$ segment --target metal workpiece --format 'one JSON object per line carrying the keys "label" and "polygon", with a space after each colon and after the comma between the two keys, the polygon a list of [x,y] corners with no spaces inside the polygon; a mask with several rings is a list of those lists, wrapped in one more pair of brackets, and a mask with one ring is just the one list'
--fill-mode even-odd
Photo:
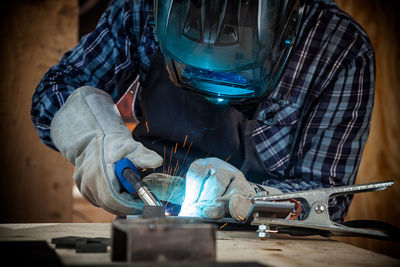
{"label": "metal workpiece", "polygon": [[[252,198],[253,205],[249,220],[250,220],[252,225],[260,225],[259,234],[268,230],[276,230],[278,233],[284,231],[290,233],[289,229],[297,228],[293,232],[311,233],[344,236],[356,236],[383,239],[389,239],[393,238],[388,233],[383,231],[364,228],[349,227],[343,224],[334,222],[330,220],[328,209],[328,199],[346,194],[352,194],[357,193],[383,190],[395,183],[391,181],[390,182],[374,183],[349,186],[345,186],[305,191],[257,197]],[[262,211],[264,206],[272,201],[288,201],[291,199],[296,199],[301,202],[306,210],[306,218],[302,220],[290,220],[282,218],[274,218],[262,215]],[[261,234],[260,238],[264,238],[264,234]]]}
{"label": "metal workpiece", "polygon": [[142,218],[163,218],[167,215],[164,214],[166,213],[165,206],[143,206],[142,213]]}
{"label": "metal workpiece", "polygon": [[211,224],[205,224],[181,223],[178,221],[172,221],[167,218],[163,219],[136,219],[132,220],[126,219],[117,219],[112,224],[112,260],[116,261],[132,263],[143,262],[183,262],[181,261],[214,262],[216,259],[216,245],[215,226]]}

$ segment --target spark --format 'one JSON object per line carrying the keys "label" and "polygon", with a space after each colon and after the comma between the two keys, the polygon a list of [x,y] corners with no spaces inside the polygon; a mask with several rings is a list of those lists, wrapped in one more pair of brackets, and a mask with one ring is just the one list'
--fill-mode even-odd
{"label": "spark", "polygon": [[232,154],[229,156],[228,157],[225,161],[228,162],[232,156]]}
{"label": "spark", "polygon": [[186,135],[185,138],[183,145],[183,149],[184,148],[188,137],[188,135]]}
{"label": "spark", "polygon": [[170,175],[170,171],[171,163],[173,155],[173,147],[171,147],[171,151],[169,163],[168,167],[167,174]]}
{"label": "spark", "polygon": [[179,162],[179,160],[177,160],[176,165],[174,169],[173,176],[175,176],[179,168],[179,164],[178,166]]}
{"label": "spark", "polygon": [[225,227],[228,223],[224,223],[219,229],[220,230]]}
{"label": "spark", "polygon": [[178,144],[178,143],[176,143],[174,151],[174,153],[175,155],[177,150]]}
{"label": "spark", "polygon": [[[169,203],[177,191],[179,187],[184,179],[182,177],[183,173],[186,169],[188,164],[192,162],[186,162],[188,158],[187,158],[193,144],[193,141],[191,141],[188,146],[187,150],[183,159],[182,162],[176,161],[175,167],[172,166],[172,159],[174,151],[176,152],[178,143],[171,147],[171,151],[169,163],[167,170],[165,170],[166,166],[165,168],[163,164],[163,173],[173,176],[170,180],[164,181],[163,191],[167,197],[168,195],[167,203]],[[188,140],[188,134],[186,134],[184,142],[183,147],[185,147]],[[166,149],[164,145],[164,162],[165,164]],[[180,177],[180,179],[177,178]]]}
{"label": "spark", "polygon": [[[176,181],[175,177],[170,177],[172,178],[168,180],[168,184],[167,193],[171,192],[173,189]],[[174,170],[173,174],[171,170],[171,175],[174,176],[175,176],[175,173],[178,166],[179,160],[177,160],[176,165],[174,169]]]}
{"label": "spark", "polygon": [[[169,196],[167,200],[167,203],[171,203],[170,202],[176,191],[183,179],[177,179],[179,178],[174,176],[172,179],[173,181],[171,186],[168,191],[169,192],[170,192]],[[179,180],[179,182],[180,183],[176,184],[177,182],[175,181]]]}
{"label": "spark", "polygon": [[182,162],[181,167],[181,171],[178,176],[181,176],[182,175],[184,170],[186,169],[184,167],[183,169],[184,163],[190,150],[193,143],[193,141],[190,142],[192,143],[190,143],[187,151]]}
{"label": "spark", "polygon": [[147,133],[149,133],[149,129],[148,122],[146,120],[145,125],[146,125]]}

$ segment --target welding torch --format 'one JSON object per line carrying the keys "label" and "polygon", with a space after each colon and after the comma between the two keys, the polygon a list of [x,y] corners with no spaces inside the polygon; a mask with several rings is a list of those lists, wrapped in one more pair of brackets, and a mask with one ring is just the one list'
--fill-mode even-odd
{"label": "welding torch", "polygon": [[137,194],[146,206],[164,206],[157,198],[149,189],[146,183],[142,180],[138,170],[134,164],[127,158],[123,158],[115,163],[115,172],[119,181],[121,185],[129,194],[133,195]]}

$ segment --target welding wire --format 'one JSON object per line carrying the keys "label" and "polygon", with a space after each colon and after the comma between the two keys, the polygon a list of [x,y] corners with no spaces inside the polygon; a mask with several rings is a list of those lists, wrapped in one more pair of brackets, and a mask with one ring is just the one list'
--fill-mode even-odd
{"label": "welding wire", "polygon": [[149,129],[148,122],[146,120],[145,125],[146,125],[147,133],[149,133]]}
{"label": "welding wire", "polygon": [[229,223],[225,223],[218,229],[220,230],[228,224]]}
{"label": "welding wire", "polygon": [[186,135],[185,138],[183,145],[183,149],[184,148],[188,137],[188,135]]}
{"label": "welding wire", "polygon": [[229,156],[228,157],[225,161],[228,162],[229,160],[232,156],[232,154]]}

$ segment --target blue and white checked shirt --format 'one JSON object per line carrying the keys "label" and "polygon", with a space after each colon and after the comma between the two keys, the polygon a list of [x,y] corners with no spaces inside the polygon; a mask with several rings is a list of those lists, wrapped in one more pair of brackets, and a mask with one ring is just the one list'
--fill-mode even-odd
{"label": "blue and white checked shirt", "polygon": [[[363,148],[368,135],[373,104],[375,70],[373,49],[365,33],[358,24],[329,0],[315,0],[307,10],[306,18],[300,34],[299,39],[277,88],[262,103],[253,137],[256,148],[266,167],[278,174],[280,179],[266,179],[264,184],[275,187],[285,192],[343,185],[354,184]],[[54,148],[50,135],[50,124],[55,114],[65,102],[72,90],[87,85],[106,90],[116,102],[126,91],[138,75],[143,81],[147,74],[151,58],[158,48],[157,40],[154,29],[154,20],[151,14],[153,0],[117,0],[112,2],[101,18],[95,30],[84,37],[76,47],[64,54],[59,63],[51,68],[45,75],[34,93],[31,115],[35,126],[43,142]],[[342,220],[347,211],[352,197],[338,197],[330,202],[331,219]]]}

